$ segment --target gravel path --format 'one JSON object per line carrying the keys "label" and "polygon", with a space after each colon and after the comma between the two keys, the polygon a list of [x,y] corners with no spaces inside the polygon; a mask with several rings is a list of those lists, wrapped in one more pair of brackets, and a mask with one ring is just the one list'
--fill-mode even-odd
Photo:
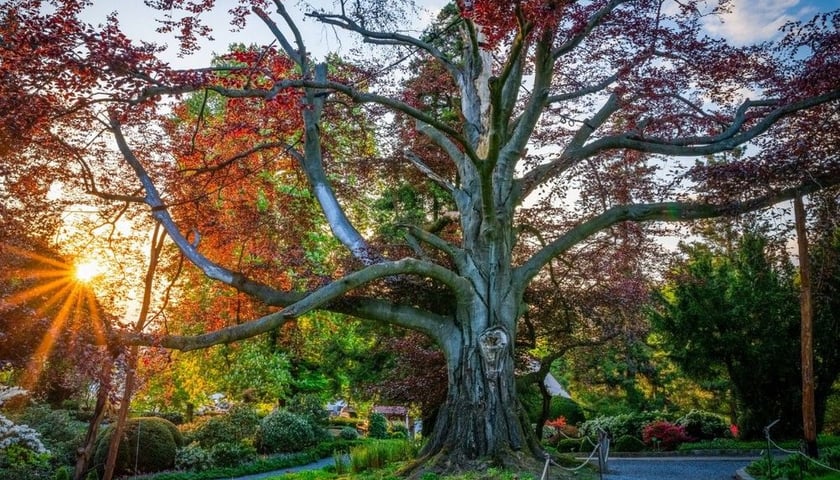
{"label": "gravel path", "polygon": [[748,465],[754,459],[747,457],[671,457],[649,458],[614,458],[609,459],[608,472],[603,475],[603,480],[732,480],[736,476],[736,471]]}

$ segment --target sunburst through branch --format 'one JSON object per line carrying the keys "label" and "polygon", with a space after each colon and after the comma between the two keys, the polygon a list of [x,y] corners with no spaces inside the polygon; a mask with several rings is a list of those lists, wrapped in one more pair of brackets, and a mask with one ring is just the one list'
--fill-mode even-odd
{"label": "sunburst through branch", "polygon": [[21,322],[36,322],[47,316],[49,324],[28,362],[20,383],[25,388],[30,388],[36,384],[49,360],[58,341],[63,335],[78,336],[91,334],[95,343],[103,346],[106,342],[106,331],[93,290],[94,280],[105,273],[104,268],[94,260],[79,259],[71,264],[4,243],[0,243],[0,251],[27,260],[23,268],[7,269],[0,274],[0,281],[26,284],[25,288],[7,297],[3,303],[8,307],[28,306],[28,314],[21,318]]}

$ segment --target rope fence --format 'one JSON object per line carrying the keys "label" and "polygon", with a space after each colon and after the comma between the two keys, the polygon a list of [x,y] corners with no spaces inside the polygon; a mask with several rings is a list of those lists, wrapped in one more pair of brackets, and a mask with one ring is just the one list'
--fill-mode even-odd
{"label": "rope fence", "polygon": [[773,448],[787,454],[799,456],[805,459],[811,463],[820,467],[831,471],[840,473],[840,470],[837,469],[823,463],[807,455],[801,450],[794,450],[786,449],[777,444],[770,436],[770,429],[781,420],[778,419],[763,428],[768,445],[768,450],[767,454],[768,462],[772,462],[772,457],[770,451]]}
{"label": "rope fence", "polygon": [[598,455],[599,472],[603,479],[603,472],[606,471],[609,452],[609,435],[603,429],[599,429],[599,438],[597,443],[593,442],[588,436],[584,437],[594,448],[586,459],[579,465],[575,467],[566,467],[557,463],[547,454],[545,456],[546,460],[540,480],[546,480],[548,474],[549,466],[552,465],[560,468],[564,470],[573,472],[579,470],[591,462],[597,453]]}

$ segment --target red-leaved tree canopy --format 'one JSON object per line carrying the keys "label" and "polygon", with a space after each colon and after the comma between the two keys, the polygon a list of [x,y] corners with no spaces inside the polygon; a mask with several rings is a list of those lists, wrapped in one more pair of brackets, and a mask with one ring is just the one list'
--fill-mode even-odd
{"label": "red-leaved tree canopy", "polygon": [[[204,22],[227,15],[232,25],[261,24],[271,39],[264,45],[238,45],[200,69],[178,70],[164,62],[162,47],[125,36],[116,13],[97,26],[83,20],[91,1],[8,0],[0,8],[0,181],[21,212],[59,181],[67,192],[83,192],[104,206],[139,209],[161,225],[188,266],[252,299],[254,317],[213,325],[194,335],[166,331],[122,334],[122,342],[190,350],[260,335],[318,308],[419,331],[433,340],[446,358],[447,398],[418,465],[443,471],[479,467],[489,461],[522,466],[541,453],[517,399],[514,377],[515,344],[530,300],[540,307],[578,303],[578,312],[597,311],[569,290],[574,278],[631,309],[645,289],[633,280],[649,252],[640,241],[650,230],[636,227],[751,212],[840,182],[836,144],[840,98],[840,12],[823,12],[810,21],[785,26],[777,43],[738,47],[706,34],[703,24],[727,6],[693,0],[464,0],[447,8],[421,36],[411,36],[403,27],[416,15],[409,2],[339,1],[333,10],[312,9],[307,17],[365,42],[362,58],[329,55],[317,60],[284,1],[240,1],[228,12],[221,2],[177,0],[143,2],[158,15],[158,29],[179,39],[182,53],[193,53],[216,26]],[[382,190],[402,184],[415,187],[428,201],[422,216],[404,216],[389,230],[402,236],[380,236],[369,208]],[[313,234],[336,248],[312,262]],[[615,330],[594,322],[594,334],[608,336]],[[567,300],[545,298],[552,287]],[[540,331],[564,333],[545,324]],[[695,166],[694,158],[714,159]]]}

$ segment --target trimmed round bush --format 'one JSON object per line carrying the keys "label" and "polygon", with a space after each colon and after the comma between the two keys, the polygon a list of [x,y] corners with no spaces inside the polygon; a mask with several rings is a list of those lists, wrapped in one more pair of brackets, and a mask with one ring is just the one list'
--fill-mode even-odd
{"label": "trimmed round bush", "polygon": [[693,410],[677,420],[677,424],[683,426],[687,434],[691,437],[698,440],[709,440],[717,438],[726,438],[729,431],[728,423],[720,416],[711,412],[696,410]]}
{"label": "trimmed round bush", "polygon": [[268,452],[280,452],[284,453],[301,451],[316,444],[317,438],[315,429],[305,416],[284,410],[274,410],[261,421],[257,436],[257,443],[261,451]]}
{"label": "trimmed round bush", "polygon": [[552,418],[564,417],[569,425],[578,425],[586,421],[585,413],[581,407],[574,401],[570,399],[561,397],[556,397],[551,400],[549,417]]}
{"label": "trimmed round bush", "polygon": [[176,425],[180,425],[184,423],[184,417],[182,413],[176,412],[148,412],[143,414],[143,416],[153,417],[158,417],[163,418],[171,422]]}
{"label": "trimmed round bush", "polygon": [[[178,446],[173,431],[177,431],[177,427],[167,420],[156,417],[141,417],[127,420],[118,450],[115,471],[115,475],[120,475],[134,473],[152,473],[174,468],[176,451]],[[113,425],[105,429],[98,438],[94,458],[94,463],[100,472],[104,471],[110,441],[114,431]]]}

